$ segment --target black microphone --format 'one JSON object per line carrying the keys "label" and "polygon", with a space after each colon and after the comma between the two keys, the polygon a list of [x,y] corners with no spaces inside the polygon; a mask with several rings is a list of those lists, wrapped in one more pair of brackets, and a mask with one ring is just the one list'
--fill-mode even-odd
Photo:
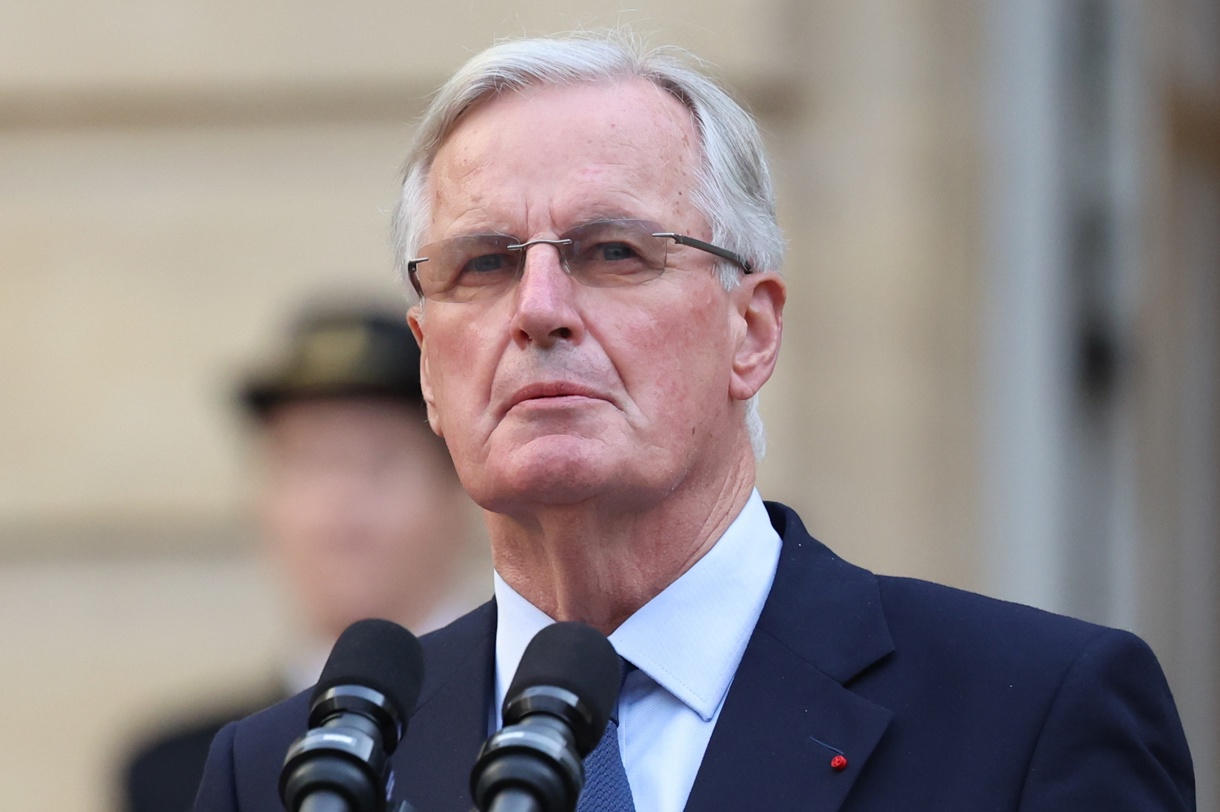
{"label": "black microphone", "polygon": [[392,787],[389,758],[404,734],[419,695],[424,673],[423,651],[413,633],[388,620],[371,619],[354,622],[338,637],[311,697],[308,731],[288,749],[280,775],[279,794],[287,812],[386,812],[388,795]]}
{"label": "black microphone", "polygon": [[471,774],[471,790],[478,812],[573,812],[584,782],[583,758],[598,745],[618,697],[620,686],[620,661],[613,647],[603,635],[583,623],[563,622],[544,627],[529,643],[504,700],[503,715],[504,727],[485,742]]}

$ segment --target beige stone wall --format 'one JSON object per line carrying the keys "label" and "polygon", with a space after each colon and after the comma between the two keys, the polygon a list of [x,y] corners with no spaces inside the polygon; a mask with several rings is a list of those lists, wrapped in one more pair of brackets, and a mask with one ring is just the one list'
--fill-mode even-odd
{"label": "beige stone wall", "polygon": [[979,331],[976,318],[981,260],[981,131],[977,33],[981,11],[972,4],[908,3],[810,4],[786,36],[792,99],[775,106],[788,115],[774,125],[782,217],[791,244],[787,273],[791,288],[780,374],[763,396],[773,449],[762,474],[768,490],[800,507],[817,533],[843,553],[871,567],[979,588],[976,535]]}

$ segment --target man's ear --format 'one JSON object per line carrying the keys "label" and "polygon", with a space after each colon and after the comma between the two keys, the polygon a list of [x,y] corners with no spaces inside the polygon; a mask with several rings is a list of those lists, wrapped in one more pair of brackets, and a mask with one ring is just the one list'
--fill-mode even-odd
{"label": "man's ear", "polygon": [[778,272],[762,272],[744,276],[739,286],[732,292],[736,302],[739,333],[734,353],[730,390],[731,397],[743,401],[755,395],[772,374],[776,365],[782,337],[783,310],[786,299],[786,285]]}
{"label": "man's ear", "polygon": [[439,437],[443,437],[443,433],[439,413],[436,407],[430,372],[430,367],[423,324],[422,302],[414,305],[407,311],[407,322],[420,348],[421,356],[419,375],[422,395],[426,406],[427,416],[431,428]]}

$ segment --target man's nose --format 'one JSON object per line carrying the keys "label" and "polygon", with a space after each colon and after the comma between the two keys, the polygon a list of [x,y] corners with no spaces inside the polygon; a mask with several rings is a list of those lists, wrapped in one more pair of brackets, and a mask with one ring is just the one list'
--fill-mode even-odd
{"label": "man's nose", "polygon": [[515,288],[515,305],[512,324],[516,339],[523,343],[532,343],[540,347],[548,347],[558,340],[577,341],[583,334],[583,324],[576,302],[579,284],[563,267],[559,246],[546,243],[535,243],[523,248],[522,268],[520,278]]}

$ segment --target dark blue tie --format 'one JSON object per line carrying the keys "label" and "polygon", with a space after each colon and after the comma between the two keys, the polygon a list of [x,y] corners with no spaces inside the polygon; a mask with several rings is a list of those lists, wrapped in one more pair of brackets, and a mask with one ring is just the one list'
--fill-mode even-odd
{"label": "dark blue tie", "polygon": [[[618,742],[618,713],[616,708],[609,721],[602,739],[597,746],[584,760],[586,778],[584,788],[579,798],[576,812],[636,812],[626,772],[623,764]],[[636,667],[621,659],[623,678]]]}

